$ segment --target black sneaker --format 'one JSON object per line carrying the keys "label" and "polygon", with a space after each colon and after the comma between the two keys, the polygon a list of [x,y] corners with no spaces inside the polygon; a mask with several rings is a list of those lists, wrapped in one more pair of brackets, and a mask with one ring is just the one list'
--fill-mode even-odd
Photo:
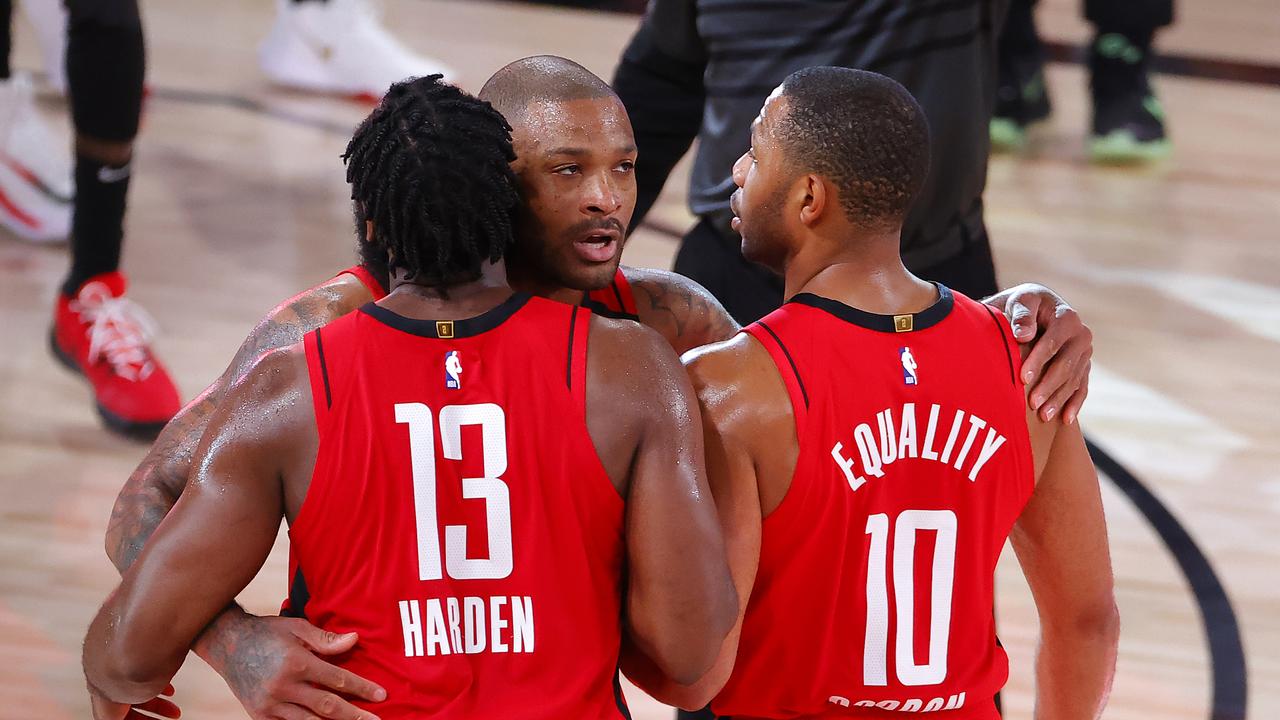
{"label": "black sneaker", "polygon": [[1130,163],[1151,161],[1167,157],[1172,150],[1164,129],[1164,112],[1151,87],[1148,76],[1148,50],[1138,46],[1121,34],[1110,33],[1099,36],[1090,48],[1089,61],[1094,112],[1089,149],[1091,160],[1104,163]]}
{"label": "black sneaker", "polygon": [[1027,128],[1037,122],[1045,120],[1052,113],[1044,78],[1044,51],[1035,29],[1029,9],[1024,17],[1011,15],[999,41],[998,56],[998,79],[995,107],[990,127],[991,146],[997,150],[1017,150],[1025,145]]}

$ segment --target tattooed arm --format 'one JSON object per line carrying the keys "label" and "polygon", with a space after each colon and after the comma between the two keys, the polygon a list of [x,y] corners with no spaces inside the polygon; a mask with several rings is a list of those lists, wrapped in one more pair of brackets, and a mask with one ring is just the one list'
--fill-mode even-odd
{"label": "tattooed arm", "polygon": [[195,449],[226,388],[233,384],[262,353],[299,342],[304,334],[331,321],[373,298],[356,278],[342,275],[296,296],[276,307],[252,330],[223,374],[166,425],[147,455],[125,483],[113,509],[105,540],[107,555],[121,573],[132,564],[148,539],[179,497],[186,482]]}
{"label": "tattooed arm", "polygon": [[[183,491],[199,441],[227,388],[240,378],[262,353],[298,343],[304,334],[331,321],[373,299],[368,290],[353,276],[341,275],[277,306],[251,332],[224,373],[166,426],[145,458],[126,482],[114,506],[105,541],[108,556],[121,573],[129,568]],[[226,681],[253,718],[267,718],[286,695],[299,705],[324,702],[329,712],[352,707],[318,688],[303,687],[312,684],[353,689],[366,697],[375,691],[370,684],[314,657],[310,651],[331,654],[348,651],[356,640],[354,635],[337,636],[320,630],[302,620],[282,618],[255,618],[233,603],[201,634],[194,648]],[[318,707],[312,710],[323,717],[332,717]]]}
{"label": "tattooed arm", "polygon": [[700,346],[729,339],[741,329],[724,307],[704,288],[695,281],[673,272],[627,267],[625,273],[634,295],[641,323],[659,332],[679,354]]}

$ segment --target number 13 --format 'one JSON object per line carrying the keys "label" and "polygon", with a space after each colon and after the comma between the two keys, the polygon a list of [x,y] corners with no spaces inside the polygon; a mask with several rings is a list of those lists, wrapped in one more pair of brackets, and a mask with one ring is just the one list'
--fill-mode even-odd
{"label": "number 13", "polygon": [[[484,478],[462,478],[462,498],[485,500],[489,558],[473,558],[466,557],[468,528],[464,525],[445,526],[445,553],[448,575],[454,579],[502,579],[512,574],[513,561],[509,490],[502,477],[508,465],[505,411],[495,403],[447,406],[440,411],[439,424],[443,458],[451,460],[462,460],[461,427],[468,425],[480,425],[482,438]],[[419,574],[420,581],[442,579],[441,557],[437,515],[435,435],[432,410],[422,403],[396,403],[395,422],[408,425],[414,495]]]}

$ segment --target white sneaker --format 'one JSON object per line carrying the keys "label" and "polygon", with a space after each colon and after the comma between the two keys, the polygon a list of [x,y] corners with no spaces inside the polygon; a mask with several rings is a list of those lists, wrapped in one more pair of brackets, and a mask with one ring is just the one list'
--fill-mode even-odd
{"label": "white sneaker", "polygon": [[41,242],[55,242],[65,240],[70,231],[74,187],[72,178],[69,139],[57,137],[35,107],[30,78],[16,73],[9,79],[0,81],[0,224],[25,239]]}
{"label": "white sneaker", "polygon": [[402,44],[383,27],[376,11],[364,0],[314,0],[298,3],[288,0],[277,0],[277,16],[270,33],[259,49],[260,66],[269,79],[280,85],[308,91],[363,96],[380,99],[392,83],[406,78],[440,73],[448,77],[453,72],[440,61],[416,54]]}
{"label": "white sneaker", "polygon": [[66,95],[66,73],[65,64],[67,32],[67,12],[62,0],[22,0],[22,7],[25,15],[34,29],[41,52],[48,87],[60,95]]}

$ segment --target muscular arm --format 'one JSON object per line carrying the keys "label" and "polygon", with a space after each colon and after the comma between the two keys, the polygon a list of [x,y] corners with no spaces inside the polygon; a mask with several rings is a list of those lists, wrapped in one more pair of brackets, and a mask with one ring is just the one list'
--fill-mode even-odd
{"label": "muscular arm", "polygon": [[641,323],[659,332],[679,354],[701,346],[729,339],[741,328],[711,293],[693,280],[672,272],[627,267],[624,272],[632,289]]}
{"label": "muscular arm", "polygon": [[588,357],[587,404],[588,427],[612,477],[625,472],[625,523],[628,575],[625,615],[630,640],[668,676],[691,681],[708,669],[733,619],[736,599],[725,560],[723,540],[705,475],[700,420],[690,384],[675,355],[658,334],[637,324],[593,318]]}
{"label": "muscular arm", "polygon": [[1036,661],[1036,720],[1090,720],[1099,717],[1106,703],[1114,673],[1119,629],[1107,535],[1097,477],[1078,425],[1045,424],[1028,413],[1037,467],[1037,488],[1011,533],[1012,543],[1032,592],[1040,619],[1040,641]]}
{"label": "muscular arm", "polygon": [[197,635],[255,575],[273,545],[283,511],[282,479],[299,476],[313,461],[316,443],[309,385],[300,346],[264,355],[242,379],[230,387],[212,418],[196,452],[191,480],[165,522],[161,523],[90,625],[84,648],[84,666],[89,685],[106,698],[119,703],[140,703],[158,694],[177,671]]}
{"label": "muscular arm", "polygon": [[695,682],[680,685],[638,662],[624,667],[632,681],[663,702],[692,710],[704,708],[729,679],[736,659],[742,623],[758,569],[763,517],[773,510],[785,495],[798,453],[794,419],[785,388],[766,352],[751,338],[741,334],[730,341],[695,350],[683,358],[702,410],[708,478],[724,532],[730,569],[739,601],[734,626],[722,644],[713,667]]}
{"label": "muscular arm", "polygon": [[225,393],[264,352],[299,343],[304,334],[333,320],[373,298],[357,278],[342,275],[296,296],[273,309],[248,335],[225,372],[168,423],[146,456],[123,486],[114,506],[105,539],[106,553],[120,573],[127,570],[181,494],[191,469],[193,454],[210,419]]}
{"label": "muscular arm", "polygon": [[[190,474],[197,445],[227,391],[263,353],[298,343],[306,332],[326,324],[373,299],[359,279],[342,274],[277,306],[250,332],[225,372],[171,421],[121,490],[114,507],[106,538],[107,554],[122,574],[132,565],[147,542],[178,500]],[[266,718],[284,702],[306,705],[313,684],[343,690],[376,701],[377,687],[312,655],[347,652],[355,642],[355,636],[332,636],[299,619],[254,617],[232,602],[198,637],[193,650],[222,676],[253,719]],[[334,712],[326,713],[314,706],[314,713],[329,717],[352,708],[344,702]]]}

